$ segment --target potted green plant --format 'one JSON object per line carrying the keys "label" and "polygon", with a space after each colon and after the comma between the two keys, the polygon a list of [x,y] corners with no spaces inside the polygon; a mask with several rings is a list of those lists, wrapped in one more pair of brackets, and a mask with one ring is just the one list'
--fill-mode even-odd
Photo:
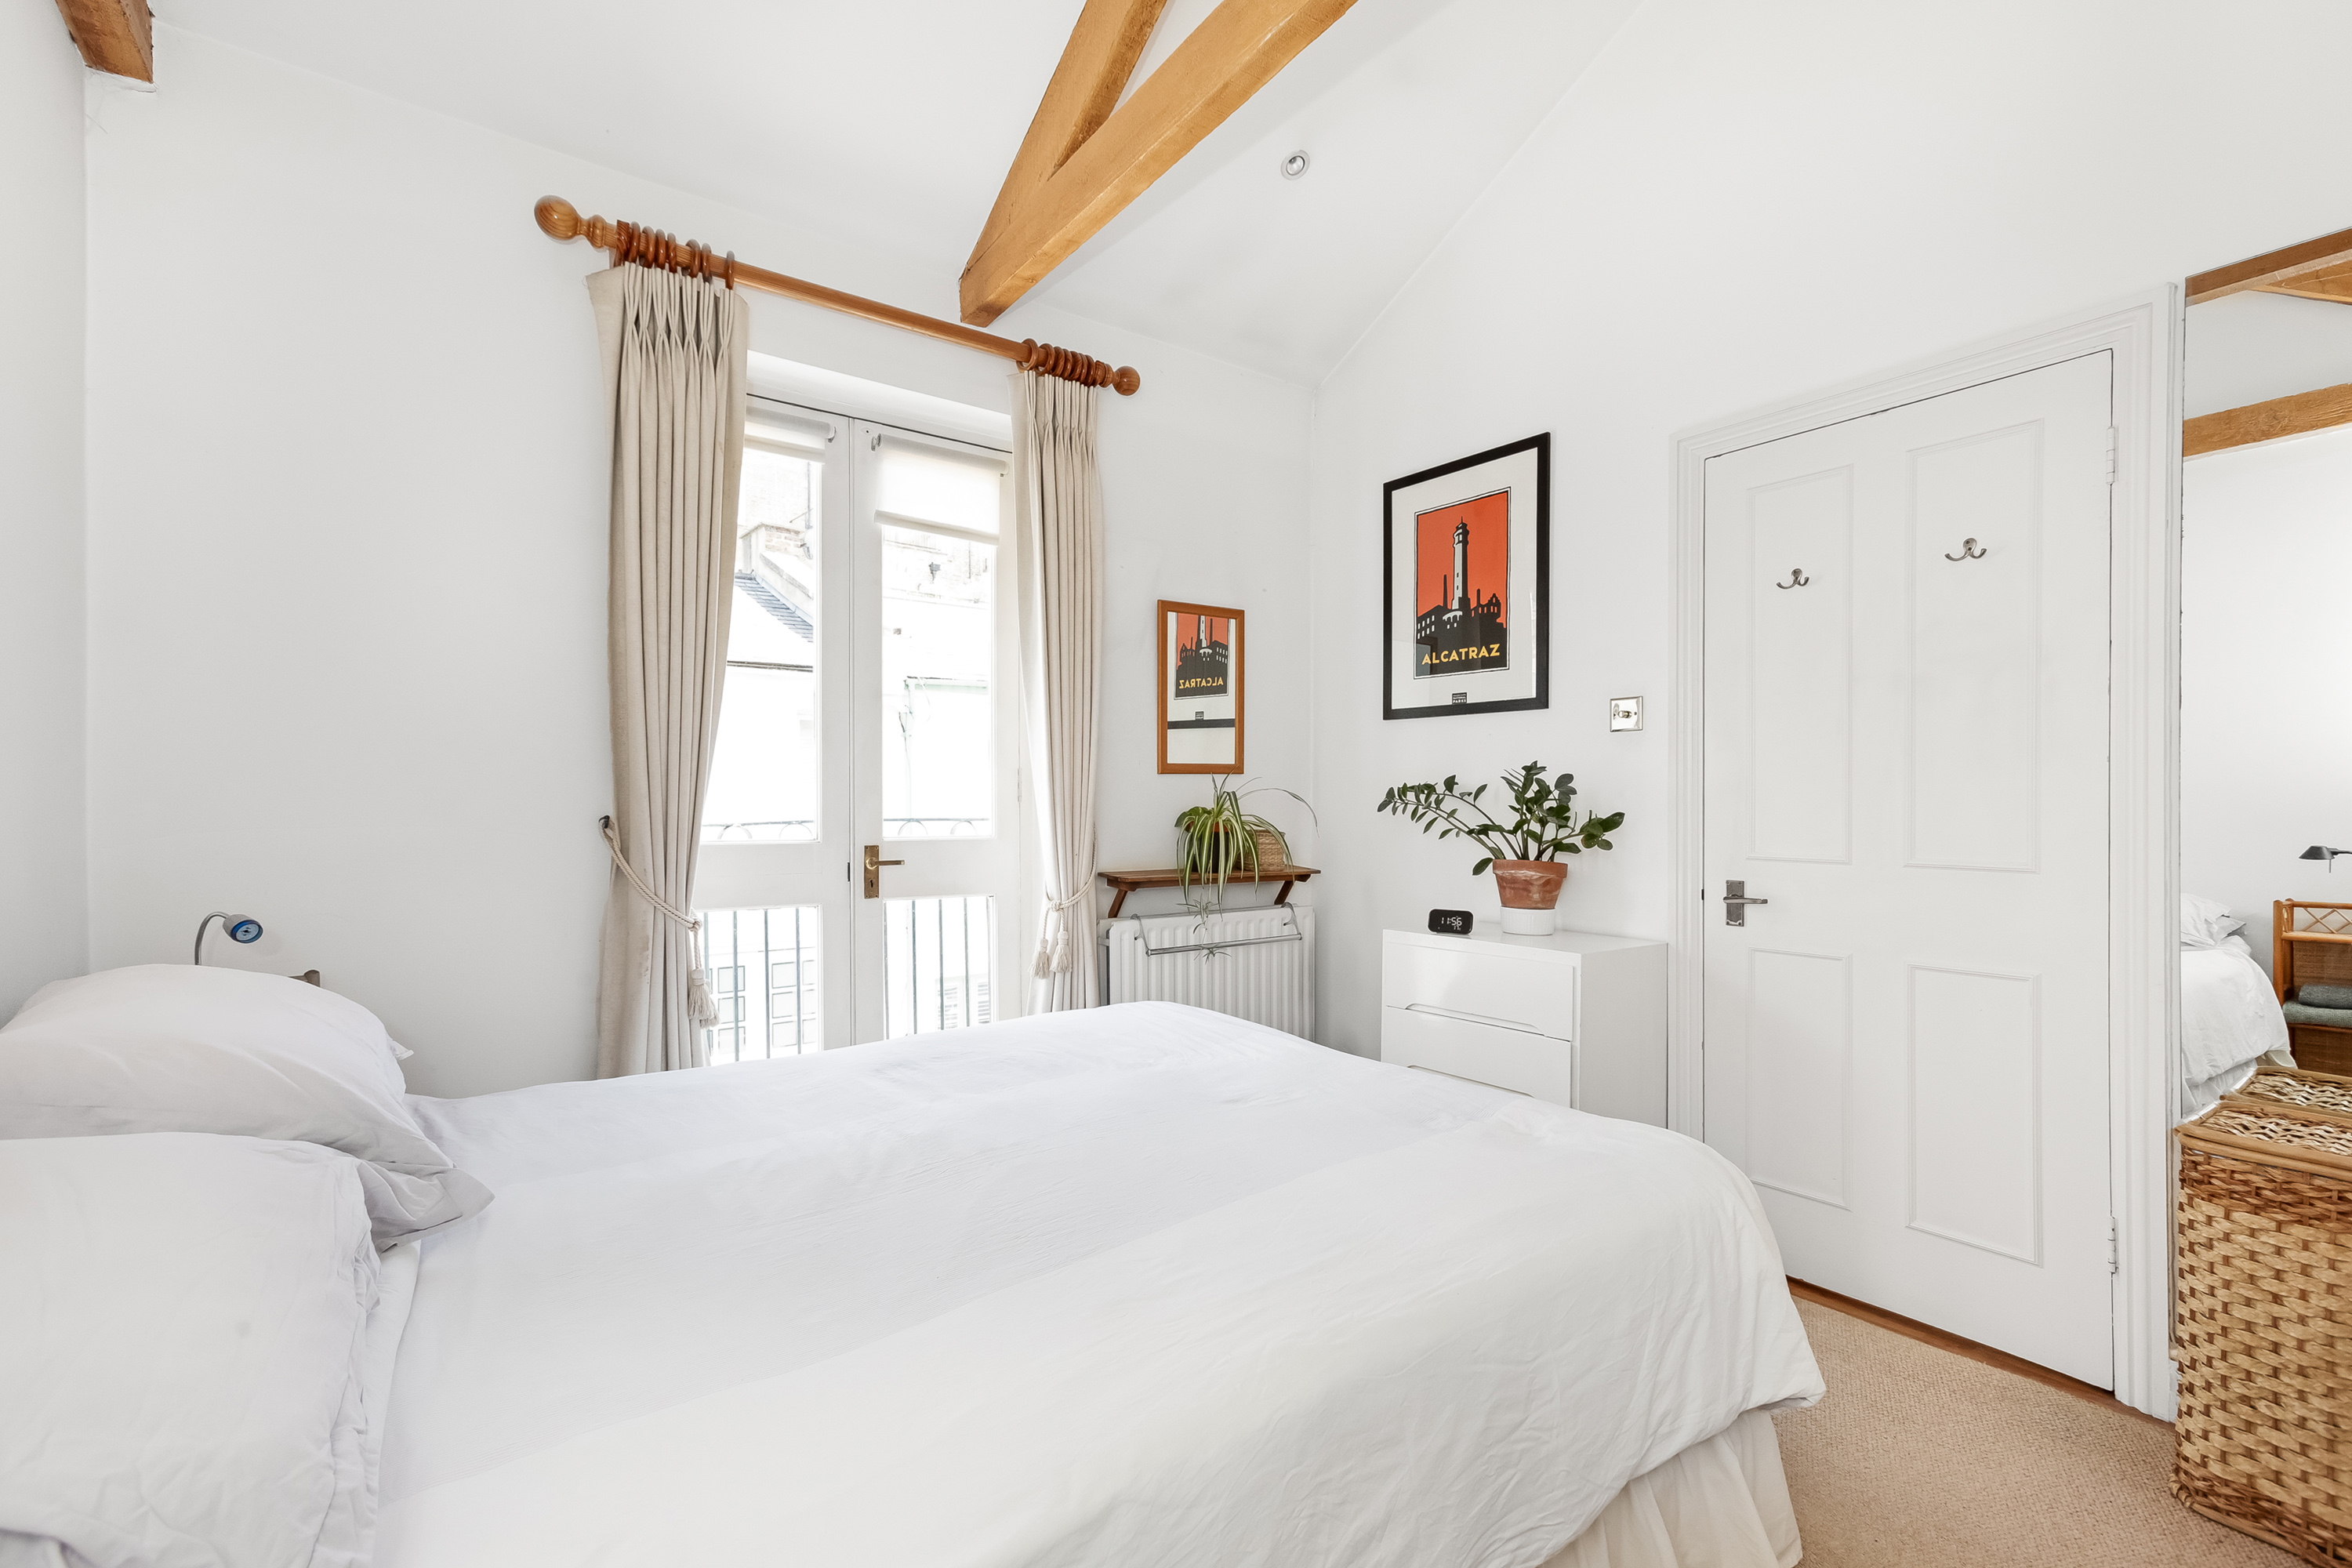
{"label": "potted green plant", "polygon": [[[1250,787],[1248,780],[1234,784],[1226,774],[1213,778],[1211,803],[1189,807],[1174,822],[1180,837],[1179,887],[1187,907],[1201,914],[1220,905],[1228,877],[1255,879],[1290,863],[1286,838],[1271,822],[1244,809],[1244,799],[1264,793],[1280,793],[1314,810],[1301,795],[1277,786]],[[1204,892],[1196,896],[1193,889],[1196,879]],[[1204,891],[1213,878],[1214,894]]]}
{"label": "potted green plant", "polygon": [[1479,804],[1489,786],[1483,784],[1465,793],[1454,774],[1436,784],[1402,784],[1386,791],[1378,810],[1402,816],[1444,838],[1463,836],[1487,851],[1472,868],[1474,877],[1493,869],[1501,900],[1503,930],[1511,934],[1547,934],[1554,929],[1554,911],[1568,870],[1558,857],[1613,848],[1607,836],[1625,820],[1622,811],[1602,817],[1587,811],[1579,821],[1571,773],[1548,782],[1546,765],[1534,762],[1502,775],[1511,809],[1508,820],[1499,819]]}

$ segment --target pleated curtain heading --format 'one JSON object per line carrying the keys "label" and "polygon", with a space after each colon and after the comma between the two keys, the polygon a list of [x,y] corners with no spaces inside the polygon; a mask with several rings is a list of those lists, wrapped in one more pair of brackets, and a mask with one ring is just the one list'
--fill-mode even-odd
{"label": "pleated curtain heading", "polygon": [[1097,459],[1098,389],[1024,371],[1012,375],[1014,498],[1024,565],[1021,586],[1022,681],[1030,778],[1042,843],[1044,897],[1039,945],[1032,964],[1031,1011],[1048,1012],[1091,1006],[1098,1001],[1099,979],[1092,956],[1097,841],[1097,762],[1104,591],[1103,505]]}
{"label": "pleated curtain heading", "polygon": [[704,982],[689,903],[725,675],[746,400],[748,302],[720,284],[628,263],[589,277],[613,430],[608,620],[614,811],[602,826],[613,862],[602,936],[598,1009],[600,1078],[703,1065],[705,1029],[718,1016]]}

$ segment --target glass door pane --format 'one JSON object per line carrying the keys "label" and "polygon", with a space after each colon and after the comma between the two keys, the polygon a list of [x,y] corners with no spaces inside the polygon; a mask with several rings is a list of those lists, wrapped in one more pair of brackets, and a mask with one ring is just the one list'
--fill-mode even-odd
{"label": "glass door pane", "polygon": [[887,1038],[993,1021],[992,962],[994,951],[994,900],[985,896],[885,900],[882,956]]}
{"label": "glass door pane", "polygon": [[797,445],[753,437],[744,450],[726,680],[711,775],[703,809],[705,842],[813,841],[819,838],[821,736],[818,679],[824,458]]}
{"label": "glass door pane", "polygon": [[739,503],[727,666],[694,894],[706,978],[721,1016],[704,1041],[712,1063],[752,1060],[850,1043],[856,1036],[848,865],[854,855],[852,706],[848,699],[852,588],[847,423],[836,416],[755,398],[751,402]]}
{"label": "glass door pane", "polygon": [[884,522],[879,525],[882,584],[883,805],[885,838],[983,837],[993,832],[993,678],[995,627],[995,545],[962,534]]}
{"label": "glass door pane", "polygon": [[1010,479],[1002,453],[862,425],[853,444],[857,620],[852,699],[861,718],[873,716],[857,738],[859,843],[881,860],[869,898],[861,865],[858,906],[857,1038],[886,1038],[991,1020],[1008,977],[999,912],[1011,907],[1018,863],[1014,694],[1000,674],[1018,668],[1012,542],[1001,536]]}

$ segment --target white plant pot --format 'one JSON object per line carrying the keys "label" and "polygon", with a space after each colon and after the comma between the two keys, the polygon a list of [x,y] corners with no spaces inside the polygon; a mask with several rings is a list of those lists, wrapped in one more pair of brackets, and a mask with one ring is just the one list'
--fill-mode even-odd
{"label": "white plant pot", "polygon": [[1552,934],[1555,930],[1555,910],[1548,909],[1542,910],[1516,909],[1506,907],[1501,910],[1502,931],[1507,934],[1535,935]]}

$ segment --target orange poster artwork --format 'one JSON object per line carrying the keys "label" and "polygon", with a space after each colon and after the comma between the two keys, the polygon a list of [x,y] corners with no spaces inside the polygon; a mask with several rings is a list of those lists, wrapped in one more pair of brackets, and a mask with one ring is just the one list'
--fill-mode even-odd
{"label": "orange poster artwork", "polygon": [[1415,515],[1415,679],[1441,679],[1470,672],[1510,668],[1507,616],[1510,510],[1510,491],[1505,489]]}

